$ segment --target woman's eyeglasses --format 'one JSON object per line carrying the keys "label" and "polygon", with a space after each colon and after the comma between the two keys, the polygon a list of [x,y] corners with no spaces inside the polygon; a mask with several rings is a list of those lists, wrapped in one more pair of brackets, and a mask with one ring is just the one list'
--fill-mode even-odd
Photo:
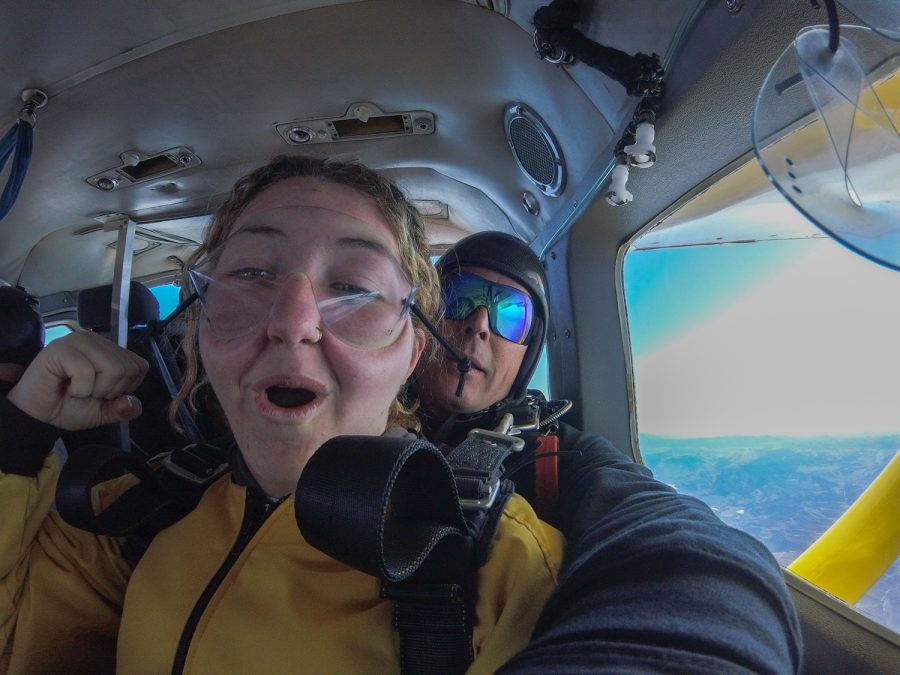
{"label": "woman's eyeglasses", "polygon": [[362,246],[341,250],[339,255],[327,256],[305,269],[295,268],[287,262],[284,253],[274,250],[268,242],[259,244],[250,237],[234,236],[187,271],[190,281],[200,299],[203,315],[212,333],[221,339],[230,340],[245,336],[268,322],[288,281],[302,277],[299,283],[308,283],[313,293],[323,329],[350,346],[366,350],[375,350],[388,346],[397,338],[396,331],[412,305],[416,289],[408,280],[397,262],[384,254]]}

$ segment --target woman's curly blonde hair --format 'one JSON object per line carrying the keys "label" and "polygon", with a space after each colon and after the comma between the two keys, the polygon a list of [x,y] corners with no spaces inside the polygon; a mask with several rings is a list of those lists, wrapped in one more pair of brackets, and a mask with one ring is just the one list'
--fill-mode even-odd
{"label": "woman's curly blonde hair", "polygon": [[[301,177],[314,178],[352,188],[373,201],[397,241],[401,267],[416,289],[415,304],[428,320],[434,322],[440,307],[440,287],[437,275],[432,264],[423,222],[417,210],[394,184],[373,170],[358,163],[301,156],[278,156],[265,165],[239,179],[226,200],[216,211],[207,229],[202,243],[187,262],[187,268],[219,246],[231,233],[238,216],[265,189],[283,180]],[[198,335],[200,308],[196,302],[186,312],[186,328],[181,344],[186,364],[184,381],[169,410],[169,421],[178,427],[176,410],[186,399],[193,410],[198,410],[198,396],[202,396],[205,414],[214,414],[213,423],[224,423],[224,415],[209,386],[209,382],[199,358]],[[418,404],[404,386],[392,403],[389,412],[388,423],[419,430],[421,425],[415,414]],[[430,358],[433,348],[431,335],[426,331],[427,346],[422,358]],[[414,324],[418,327],[420,321],[413,315]]]}

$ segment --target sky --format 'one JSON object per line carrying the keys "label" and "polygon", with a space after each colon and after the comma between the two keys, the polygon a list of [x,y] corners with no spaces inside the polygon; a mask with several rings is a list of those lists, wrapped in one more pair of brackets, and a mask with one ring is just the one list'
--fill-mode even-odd
{"label": "sky", "polygon": [[160,317],[165,318],[174,310],[178,303],[179,299],[179,288],[173,284],[166,284],[151,288],[159,303],[160,307]]}
{"label": "sky", "polygon": [[900,432],[900,274],[866,260],[829,239],[797,240],[629,252],[625,265],[625,289],[633,354],[639,430],[643,433],[685,437],[737,435],[848,435]]}

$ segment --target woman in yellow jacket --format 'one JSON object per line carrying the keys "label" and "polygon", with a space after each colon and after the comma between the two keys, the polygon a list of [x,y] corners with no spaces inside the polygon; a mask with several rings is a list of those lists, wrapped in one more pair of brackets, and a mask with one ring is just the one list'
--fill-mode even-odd
{"label": "woman in yellow jacket", "polygon": [[[120,540],[91,534],[65,524],[51,508],[59,466],[50,446],[58,429],[80,429],[131,419],[140,414],[140,403],[132,394],[148,369],[143,359],[91,334],[73,334],[44,349],[1,403],[20,416],[19,435],[47,437],[47,453],[29,457],[4,429],[0,454],[0,673],[398,672],[400,665],[390,602],[379,597],[379,580],[333,560],[303,540],[294,520],[294,488],[307,461],[327,439],[346,434],[376,435],[415,423],[397,397],[424,350],[425,334],[407,309],[413,299],[427,317],[437,314],[438,290],[420,218],[395,187],[363,166],[284,156],[242,178],[216,215],[188,271],[202,307],[193,309],[184,343],[189,365],[184,397],[208,386],[236,441],[230,472],[209,487],[194,511],[158,534],[134,568],[122,555]],[[472,672],[492,672],[525,645],[544,602],[555,585],[562,549],[561,535],[539,522],[524,500],[513,497],[506,506],[486,564],[479,570]],[[115,486],[96,494],[100,507],[116,497]]]}

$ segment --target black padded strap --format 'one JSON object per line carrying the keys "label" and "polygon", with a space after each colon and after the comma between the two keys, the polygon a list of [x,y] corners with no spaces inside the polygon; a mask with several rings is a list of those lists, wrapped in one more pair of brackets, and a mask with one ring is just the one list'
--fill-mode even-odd
{"label": "black padded strap", "polygon": [[295,514],[300,531],[309,543],[330,556],[366,573],[396,582],[412,577],[437,545],[449,548],[463,546],[467,534],[466,523],[459,505],[452,472],[440,450],[426,441],[364,436],[339,436],[325,443],[309,460],[300,477],[296,491]]}
{"label": "black padded strap", "polygon": [[[470,437],[445,458],[439,449],[425,441],[379,437],[347,436],[331,439],[312,456],[301,475],[296,491],[295,514],[300,531],[311,545],[353,567],[382,579],[382,597],[394,601],[394,623],[400,637],[401,671],[407,675],[426,673],[464,673],[474,658],[472,642],[477,571],[485,560],[504,505],[512,492],[511,482],[500,480],[503,460],[517,444],[507,436],[483,432]],[[461,500],[458,487],[467,493]]]}

